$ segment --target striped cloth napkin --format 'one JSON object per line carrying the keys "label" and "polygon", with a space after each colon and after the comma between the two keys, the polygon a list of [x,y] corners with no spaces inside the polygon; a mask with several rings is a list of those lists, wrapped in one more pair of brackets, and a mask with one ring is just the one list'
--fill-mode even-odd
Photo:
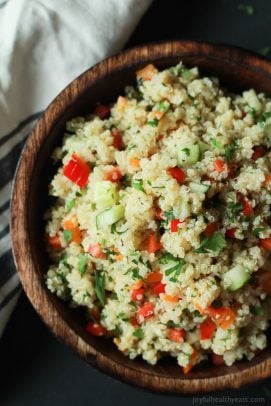
{"label": "striped cloth napkin", "polygon": [[47,105],[68,83],[85,70],[100,60],[120,50],[128,39],[139,20],[150,4],[150,0],[9,0],[0,0],[0,192],[0,337],[21,291],[19,281],[12,258],[9,230],[9,207],[12,181],[17,163],[26,138]]}

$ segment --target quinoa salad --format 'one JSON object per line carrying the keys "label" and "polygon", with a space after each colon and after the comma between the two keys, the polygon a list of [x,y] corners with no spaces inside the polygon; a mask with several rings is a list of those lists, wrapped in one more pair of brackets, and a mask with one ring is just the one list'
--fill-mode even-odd
{"label": "quinoa salad", "polygon": [[151,364],[166,356],[172,356],[186,374],[202,360],[209,360],[215,365],[231,365],[240,359],[250,360],[268,345],[266,333],[270,319],[271,271],[268,259],[271,249],[271,228],[270,215],[271,193],[271,99],[250,89],[238,95],[230,93],[221,87],[217,78],[201,76],[196,67],[190,69],[180,64],[161,71],[151,64],[136,72],[136,87],[128,86],[112,105],[98,104],[90,116],[74,118],[67,123],[62,146],[52,153],[56,172],[49,186],[49,193],[54,202],[45,214],[47,246],[50,258],[50,266],[45,278],[48,289],[73,307],[80,307],[85,314],[85,328],[89,335],[110,338],[120,351],[132,359],[139,356]]}

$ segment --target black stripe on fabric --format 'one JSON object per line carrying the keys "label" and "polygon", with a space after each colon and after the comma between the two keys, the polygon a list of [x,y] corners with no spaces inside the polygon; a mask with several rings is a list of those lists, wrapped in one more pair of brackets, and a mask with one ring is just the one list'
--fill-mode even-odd
{"label": "black stripe on fabric", "polygon": [[10,199],[8,199],[0,208],[0,214],[4,212],[5,210],[9,208],[10,203]]}
{"label": "black stripe on fabric", "polygon": [[19,123],[17,127],[15,128],[10,132],[2,136],[0,140],[0,146],[4,143],[9,139],[15,135],[20,131],[28,124],[33,121],[37,119],[42,115],[43,111],[40,111],[29,116]]}
{"label": "black stripe on fabric", "polygon": [[7,225],[0,233],[0,239],[1,239],[6,236],[9,232],[9,225]]}
{"label": "black stripe on fabric", "polygon": [[0,161],[0,188],[1,188],[7,184],[11,179],[13,179],[15,171],[19,158],[27,137],[28,135],[23,140],[18,142],[8,154],[3,157]]}
{"label": "black stripe on fabric", "polygon": [[11,292],[7,294],[5,298],[4,298],[0,304],[0,309],[1,311],[16,294],[17,293],[21,290],[21,286],[19,283]]}
{"label": "black stripe on fabric", "polygon": [[16,272],[16,270],[13,258],[11,249],[8,250],[8,251],[3,254],[0,258],[0,287],[6,283]]}

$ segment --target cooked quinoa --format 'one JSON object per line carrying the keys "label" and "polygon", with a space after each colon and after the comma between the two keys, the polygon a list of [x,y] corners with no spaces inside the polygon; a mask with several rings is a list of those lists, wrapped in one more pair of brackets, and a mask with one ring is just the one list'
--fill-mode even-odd
{"label": "cooked quinoa", "polygon": [[172,355],[185,373],[202,360],[210,358],[216,366],[223,363],[229,366],[244,358],[250,360],[267,345],[266,331],[270,317],[271,274],[267,262],[271,247],[270,205],[271,201],[271,99],[250,89],[239,95],[232,94],[220,87],[218,79],[200,76],[197,68],[188,69],[181,63],[176,66],[159,72],[152,64],[136,72],[137,86],[125,88],[125,93],[111,106],[98,105],[89,117],[77,117],[67,123],[62,146],[54,151],[53,158],[59,167],[50,185],[49,194],[55,197],[54,203],[46,214],[46,233],[51,264],[46,276],[46,283],[50,291],[74,306],[82,308],[86,315],[86,329],[91,335],[112,337],[119,350],[133,359],[139,355],[153,365],[163,356]]}

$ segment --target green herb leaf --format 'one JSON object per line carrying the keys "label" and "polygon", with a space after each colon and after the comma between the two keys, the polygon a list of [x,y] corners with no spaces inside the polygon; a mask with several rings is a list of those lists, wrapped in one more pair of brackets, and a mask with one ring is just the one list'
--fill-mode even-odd
{"label": "green herb leaf", "polygon": [[66,242],[70,242],[72,238],[72,231],[70,230],[64,230],[63,233],[64,238]]}
{"label": "green herb leaf", "polygon": [[144,332],[142,328],[140,328],[136,329],[133,333],[133,337],[134,336],[139,339],[140,339],[140,340],[144,338]]}
{"label": "green herb leaf", "polygon": [[158,103],[157,104],[155,107],[155,109],[162,112],[166,112],[168,111],[170,107],[170,103],[167,101],[162,101]]}
{"label": "green herb leaf", "polygon": [[72,200],[67,201],[65,205],[66,210],[69,212],[71,211],[75,204],[75,199],[70,199]]}
{"label": "green herb leaf", "polygon": [[94,276],[94,289],[98,299],[101,305],[104,306],[105,302],[105,275],[103,272],[99,271],[95,271]]}
{"label": "green herb leaf", "polygon": [[257,227],[252,230],[252,233],[254,236],[258,236],[260,232],[264,231],[266,229],[263,227]]}
{"label": "green herb leaf", "polygon": [[83,276],[85,274],[88,267],[88,255],[86,254],[80,254],[78,257],[78,269],[81,275]]}
{"label": "green herb leaf", "polygon": [[252,5],[246,4],[239,4],[238,9],[243,11],[249,16],[250,16],[254,15],[255,11],[254,7]]}
{"label": "green herb leaf", "polygon": [[156,118],[153,119],[147,122],[147,124],[153,127],[157,127],[158,125],[159,120]]}
{"label": "green herb leaf", "polygon": [[226,241],[222,233],[221,232],[217,232],[214,234],[209,238],[204,238],[200,246],[200,247],[195,250],[196,253],[208,253],[209,251],[213,251],[218,252],[222,250],[226,247]]}
{"label": "green herb leaf", "polygon": [[225,148],[225,156],[227,161],[230,162],[232,161],[232,159],[237,147],[237,144],[235,140]]}
{"label": "green herb leaf", "polygon": [[125,174],[122,179],[121,182],[124,187],[126,187],[130,186],[131,182],[131,177],[129,175]]}
{"label": "green herb leaf", "polygon": [[132,184],[132,185],[135,189],[143,192],[146,193],[143,187],[143,180],[141,179],[135,179]]}
{"label": "green herb leaf", "polygon": [[271,112],[265,112],[259,117],[258,122],[258,124],[263,128],[265,127],[266,121],[267,119],[271,117]]}
{"label": "green herb leaf", "polygon": [[167,220],[171,220],[175,219],[174,212],[173,214],[173,209],[171,210],[163,213],[164,217],[166,217]]}
{"label": "green herb leaf", "polygon": [[250,309],[253,315],[263,316],[264,314],[264,308],[261,306],[250,306]]}

